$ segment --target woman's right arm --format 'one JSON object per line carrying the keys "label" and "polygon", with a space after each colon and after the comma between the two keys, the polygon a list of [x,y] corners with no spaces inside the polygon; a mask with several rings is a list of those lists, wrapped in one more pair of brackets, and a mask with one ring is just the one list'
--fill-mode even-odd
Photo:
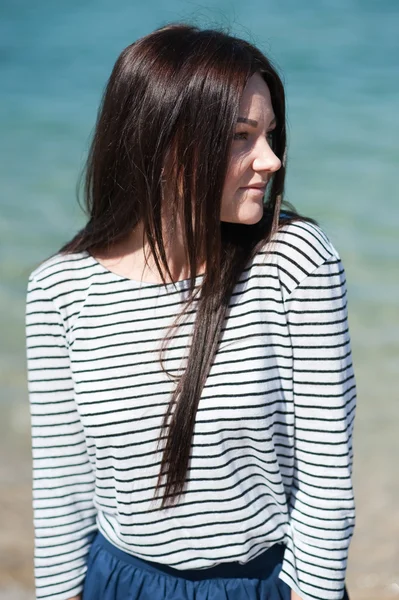
{"label": "woman's right arm", "polygon": [[75,402],[68,347],[64,323],[58,306],[49,286],[50,277],[42,274],[36,279],[32,273],[29,279],[26,303],[26,346],[29,396],[31,412],[33,476],[33,501],[35,548],[35,561],[36,599],[68,600],[78,598],[83,588],[88,553],[96,530],[96,512],[93,504],[94,476],[88,456],[83,428]]}

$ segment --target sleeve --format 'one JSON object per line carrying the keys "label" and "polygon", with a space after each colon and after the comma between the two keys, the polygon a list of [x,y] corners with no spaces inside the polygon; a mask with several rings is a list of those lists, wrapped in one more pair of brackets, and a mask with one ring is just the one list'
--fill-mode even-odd
{"label": "sleeve", "polygon": [[295,421],[294,432],[294,467],[292,491],[289,503],[289,535],[280,576],[303,600],[339,600],[343,599],[348,550],[355,523],[355,508],[352,481],[352,437],[356,400],[356,387],[352,363],[347,313],[347,299],[344,267],[336,252],[313,270],[289,295],[286,301],[287,317],[293,357],[293,392]]}
{"label": "sleeve", "polygon": [[96,529],[96,511],[93,503],[94,477],[87,451],[84,433],[75,402],[67,342],[61,314],[46,292],[31,275],[28,285],[26,303],[26,344],[28,387],[31,415],[33,478],[33,505],[35,548],[34,560],[36,592],[36,599],[67,600],[81,592],[86,570],[87,557]]}

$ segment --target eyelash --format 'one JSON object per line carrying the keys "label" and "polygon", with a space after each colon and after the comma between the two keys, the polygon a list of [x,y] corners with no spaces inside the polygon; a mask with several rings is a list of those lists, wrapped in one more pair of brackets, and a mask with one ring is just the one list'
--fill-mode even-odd
{"label": "eyelash", "polygon": [[[234,134],[234,140],[238,140],[241,139],[247,140],[248,136],[248,132],[239,132]],[[273,141],[273,131],[269,131],[271,132],[268,132],[269,143]],[[245,136],[244,138],[240,138],[236,136]]]}

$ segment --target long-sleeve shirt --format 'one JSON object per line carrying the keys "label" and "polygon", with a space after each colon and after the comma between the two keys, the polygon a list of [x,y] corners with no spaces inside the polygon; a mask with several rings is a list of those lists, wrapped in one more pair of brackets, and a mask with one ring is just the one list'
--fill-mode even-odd
{"label": "long-sleeve shirt", "polygon": [[[133,555],[182,569],[204,569],[226,561],[247,562],[277,542],[286,545],[280,577],[305,600],[338,600],[342,599],[349,543],[354,529],[354,502],[352,482],[352,440],[356,395],[348,328],[345,274],[339,254],[320,227],[300,221],[283,225],[270,246],[264,246],[242,272],[231,296],[219,346],[200,399],[193,434],[186,490],[178,505],[161,510],[153,495],[162,458],[157,446],[162,420],[175,382],[163,372],[159,360],[160,342],[184,304],[188,280],[165,285],[135,281],[111,272],[86,251],[49,257],[30,274],[27,293],[26,318],[28,381],[32,428],[36,598],[64,600],[82,591],[90,545],[98,528],[112,544]],[[165,368],[175,374],[183,372],[195,315],[195,301],[188,318],[172,339],[165,356]]]}

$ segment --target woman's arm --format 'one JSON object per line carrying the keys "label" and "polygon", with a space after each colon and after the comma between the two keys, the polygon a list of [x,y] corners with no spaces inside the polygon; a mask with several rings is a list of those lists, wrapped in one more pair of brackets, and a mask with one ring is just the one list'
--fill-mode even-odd
{"label": "woman's arm", "polygon": [[30,277],[28,286],[26,308],[26,342],[29,396],[31,411],[33,475],[33,505],[34,519],[36,599],[68,600],[82,591],[88,552],[96,529],[96,512],[93,504],[94,476],[88,456],[82,424],[76,407],[67,340],[62,316],[52,297],[48,281],[55,277],[41,275],[40,280]]}
{"label": "woman's arm", "polygon": [[[296,594],[297,593],[292,590],[291,591],[291,600],[302,600],[302,598]],[[72,600],[74,600],[73,598]]]}
{"label": "woman's arm", "polygon": [[[339,257],[332,245],[325,240],[330,255],[322,261],[308,249],[306,254],[319,263],[289,291],[285,299],[293,362],[293,394],[295,419],[293,480],[289,508],[289,538],[280,577],[303,599],[339,600],[343,597],[348,550],[354,527],[355,516],[352,480],[352,435],[355,411],[356,391],[351,354],[347,315],[345,272]],[[307,231],[302,227],[301,236]]]}

